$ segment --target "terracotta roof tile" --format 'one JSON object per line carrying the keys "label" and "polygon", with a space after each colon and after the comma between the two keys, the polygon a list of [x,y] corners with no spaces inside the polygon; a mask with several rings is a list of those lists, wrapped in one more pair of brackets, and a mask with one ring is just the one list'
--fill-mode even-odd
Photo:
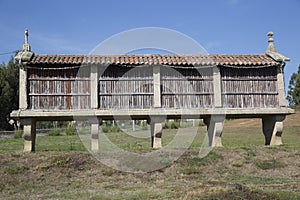
{"label": "terracotta roof tile", "polygon": [[128,65],[158,65],[181,66],[190,66],[195,65],[199,66],[216,65],[222,66],[226,65],[233,66],[264,66],[277,65],[278,63],[266,54],[242,55],[222,55],[218,54],[204,55],[177,55],[173,54],[169,55],[149,54],[145,55],[134,55],[129,54],[125,55],[34,55],[32,59],[26,64],[31,65],[76,65],[99,64],[105,64]]}

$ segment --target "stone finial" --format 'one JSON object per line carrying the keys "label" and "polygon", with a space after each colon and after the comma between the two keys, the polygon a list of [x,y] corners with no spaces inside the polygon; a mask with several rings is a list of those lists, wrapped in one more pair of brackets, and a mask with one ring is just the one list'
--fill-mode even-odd
{"label": "stone finial", "polygon": [[34,53],[32,51],[31,53],[31,48],[28,42],[28,29],[25,29],[25,40],[23,45],[22,46],[22,51],[19,51],[15,57],[16,60],[21,63],[22,62],[26,62],[30,61],[30,60],[32,57]]}
{"label": "stone finial", "polygon": [[29,33],[28,35],[28,29],[26,27],[25,32],[25,44],[28,44],[28,37]]}
{"label": "stone finial", "polygon": [[288,61],[290,61],[290,59],[281,54],[277,52],[274,45],[273,32],[269,32],[268,35],[268,47],[266,53],[266,55],[270,56],[272,58],[276,61],[282,62],[283,60],[283,62]]}
{"label": "stone finial", "polygon": [[22,51],[26,51],[30,52],[31,50],[31,48],[28,42],[28,37],[29,33],[28,35],[28,30],[26,27],[25,32],[25,41],[22,47]]}
{"label": "stone finial", "polygon": [[272,52],[276,52],[276,50],[273,42],[274,42],[273,36],[273,32],[269,32],[268,35],[268,47],[267,51]]}

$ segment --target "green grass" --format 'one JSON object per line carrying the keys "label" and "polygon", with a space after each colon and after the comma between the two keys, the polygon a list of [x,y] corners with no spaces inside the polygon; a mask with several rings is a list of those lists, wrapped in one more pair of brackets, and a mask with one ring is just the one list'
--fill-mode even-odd
{"label": "green grass", "polygon": [[6,153],[19,152],[23,150],[23,140],[22,138],[18,138],[18,139],[0,140],[0,151],[1,155],[2,153]]}
{"label": "green grass", "polygon": [[7,173],[12,175],[13,174],[23,173],[27,168],[23,166],[10,166],[5,168],[5,172],[7,172]]}
{"label": "green grass", "polygon": [[[82,139],[89,143],[90,135],[90,130],[82,130],[81,135],[68,135],[37,137],[36,144],[36,152],[31,154],[23,153],[23,138],[0,140],[0,186],[0,196],[4,199],[94,199],[251,199],[300,199],[300,161],[300,143],[299,139],[300,127],[288,127],[284,128],[283,139],[284,145],[276,147],[264,147],[264,138],[260,127],[235,127],[225,128],[222,136],[223,148],[215,148],[204,158],[198,158],[199,150],[203,143],[205,137],[206,127],[199,127],[198,132],[193,141],[190,148],[176,161],[166,168],[154,172],[142,174],[135,174],[120,172],[101,164],[90,155],[82,143]],[[142,130],[136,133],[112,132],[104,133],[113,143],[126,150],[141,153],[152,151],[151,147],[150,130]],[[177,134],[178,129],[164,129],[162,137],[164,146],[171,142]],[[183,129],[182,141],[190,133],[191,128]]]}
{"label": "green grass", "polygon": [[36,150],[39,151],[86,151],[86,150],[80,139],[77,135],[72,135],[70,136],[51,136],[41,137],[37,137],[36,142]]}
{"label": "green grass", "polygon": [[[226,128],[226,124],[224,130],[222,137],[223,146],[233,148],[237,147],[244,149],[247,153],[246,157],[250,158],[254,157],[252,149],[257,146],[264,146],[264,137],[260,127],[234,127]],[[151,147],[150,130],[142,130],[133,134],[133,136],[127,133],[121,132],[100,133],[106,135],[112,142],[121,148],[130,151],[152,151]],[[73,130],[71,135],[62,135],[58,137],[54,136],[41,137],[37,137],[36,144],[36,151],[86,151],[85,148],[80,139],[77,135],[73,135]],[[291,127],[287,126],[284,130],[283,137],[284,147],[299,147],[299,131],[300,127]],[[4,140],[0,140],[0,152],[7,152],[22,151],[23,145],[23,138],[15,138],[17,139]],[[199,149],[204,143],[204,139],[206,136],[206,127],[199,127],[196,135],[190,147],[192,149]],[[164,129],[163,131],[162,140],[163,146],[169,144],[174,138],[177,133],[178,129]],[[90,138],[90,134],[87,129],[86,137],[88,143]],[[187,134],[192,129],[187,128]],[[139,137],[140,133],[143,137]],[[248,151],[247,148],[251,148]],[[56,130],[51,132],[56,132]]]}
{"label": "green grass", "polygon": [[[80,139],[77,135],[73,135],[75,136],[51,136],[37,137],[36,140],[36,151],[86,151],[86,150],[82,143]],[[7,153],[22,152],[23,148],[23,144],[24,140],[21,138],[17,138],[19,139],[0,140],[0,153]]]}

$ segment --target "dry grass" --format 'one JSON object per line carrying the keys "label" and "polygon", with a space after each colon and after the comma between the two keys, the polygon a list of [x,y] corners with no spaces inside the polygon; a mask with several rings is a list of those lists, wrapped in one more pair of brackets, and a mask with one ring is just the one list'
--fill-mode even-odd
{"label": "dry grass", "polygon": [[[0,171],[0,194],[5,199],[24,199],[28,198],[35,199],[128,199],[193,199],[197,198],[204,199],[297,199],[300,195],[300,166],[294,160],[300,160],[299,149],[284,147],[272,150],[264,147],[258,147],[250,149],[228,148],[221,148],[213,150],[205,159],[197,158],[197,150],[189,150],[177,161],[167,168],[144,174],[134,174],[117,171],[100,164],[90,154],[83,152],[38,152],[34,154],[5,154],[0,156],[0,163],[3,167]],[[270,157],[280,161],[283,165],[279,167],[263,168],[256,163],[268,162]]]}
{"label": "dry grass", "polygon": [[[198,140],[202,138],[206,127],[201,127],[191,148],[178,160],[168,167],[151,173],[139,174],[126,173],[114,170],[100,163],[84,150],[78,138],[71,136],[48,137],[38,138],[37,153],[25,154],[21,152],[22,144],[22,139],[16,139],[5,141],[0,141],[0,199],[20,199],[263,199],[300,199],[300,126],[295,122],[300,121],[300,114],[287,117],[283,139],[285,145],[277,147],[265,147],[259,120],[238,120],[226,122],[223,137],[224,148],[216,148],[206,157],[201,160],[198,156],[198,151],[201,144]],[[123,147],[139,151],[143,145],[149,145],[149,142],[135,141],[131,145]],[[176,130],[166,130],[164,133],[166,138],[165,143],[170,139]]]}

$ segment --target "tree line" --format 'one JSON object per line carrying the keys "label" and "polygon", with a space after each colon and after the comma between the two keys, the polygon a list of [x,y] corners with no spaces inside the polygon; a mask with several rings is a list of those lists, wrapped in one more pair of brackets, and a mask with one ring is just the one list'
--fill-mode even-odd
{"label": "tree line", "polygon": [[288,90],[287,99],[291,107],[296,107],[300,105],[300,64],[298,67],[298,71],[293,73],[291,76],[289,83]]}
{"label": "tree line", "polygon": [[9,123],[10,119],[9,114],[10,114],[12,110],[17,110],[19,106],[19,99],[18,95],[19,91],[19,70],[15,60],[14,61],[13,56],[6,65],[4,62],[0,65],[0,95],[1,93],[0,102],[0,130],[12,130],[14,126]]}
{"label": "tree line", "polygon": [[[0,130],[13,130],[14,126],[11,122],[9,115],[12,110],[17,110],[19,106],[19,99],[18,95],[19,91],[19,70],[18,66],[16,62],[12,57],[6,65],[4,62],[0,65],[0,122]],[[288,104],[292,107],[296,107],[300,105],[300,66],[299,64],[298,71],[293,73],[290,79],[288,88],[287,97]]]}

